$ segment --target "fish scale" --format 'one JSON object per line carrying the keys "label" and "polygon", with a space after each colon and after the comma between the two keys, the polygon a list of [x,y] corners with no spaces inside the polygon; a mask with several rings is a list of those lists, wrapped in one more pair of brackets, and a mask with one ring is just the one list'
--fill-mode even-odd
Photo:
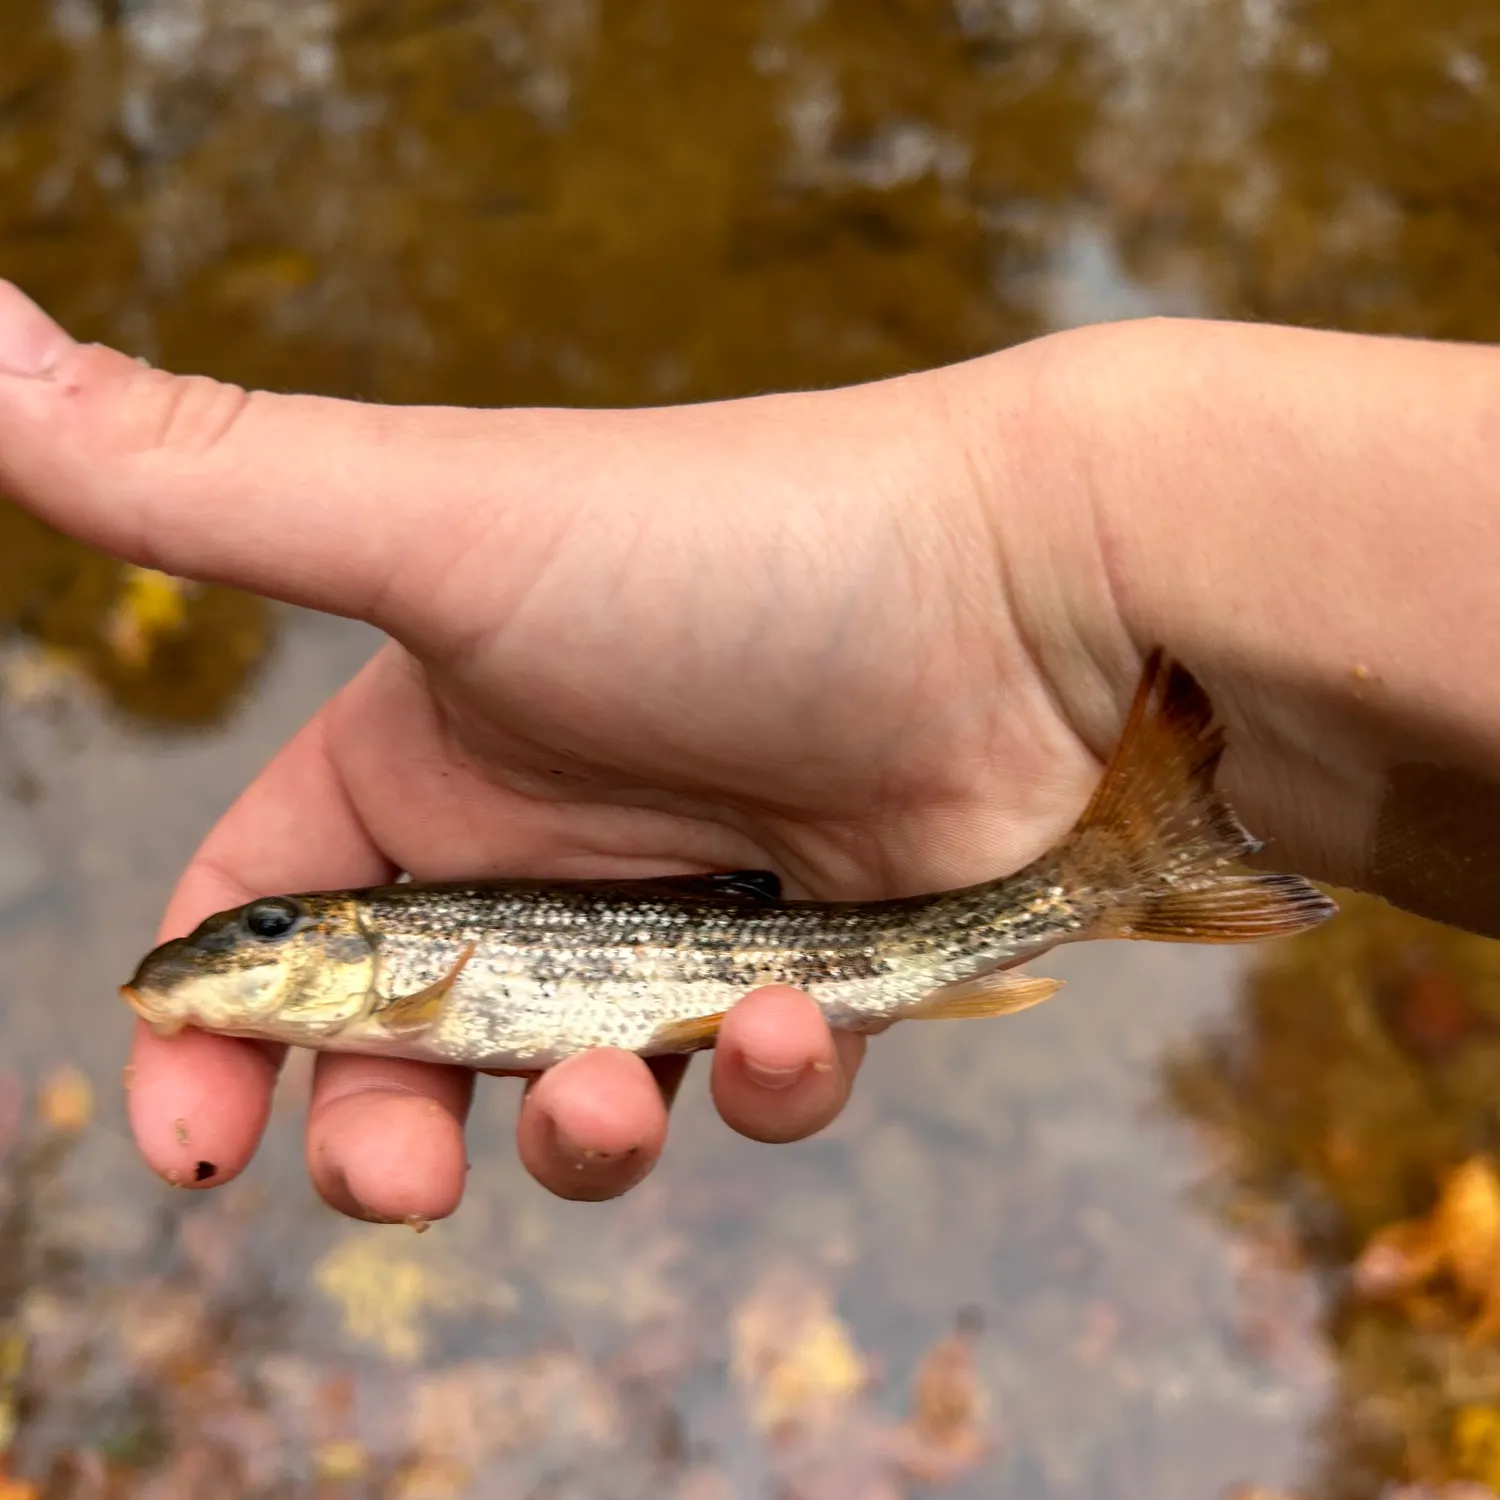
{"label": "fish scale", "polygon": [[[411,885],[366,903],[363,919],[377,952],[376,988],[383,999],[407,994],[439,982],[469,942],[476,946],[452,986],[444,1019],[425,1039],[433,1053],[452,1060],[484,1058],[483,1066],[535,1067],[583,1044],[619,1046],[648,1055],[663,1024],[712,1013],[766,980],[798,985],[834,1011],[859,997],[873,1024],[909,997],[912,983],[871,938],[872,926],[895,927],[894,913],[852,906],[842,913],[784,902],[769,912],[742,901],[700,900],[688,906],[651,899],[578,893],[569,898],[522,884],[500,893],[496,887],[429,887],[421,924],[407,923]],[[883,979],[884,1001],[874,996]]]}

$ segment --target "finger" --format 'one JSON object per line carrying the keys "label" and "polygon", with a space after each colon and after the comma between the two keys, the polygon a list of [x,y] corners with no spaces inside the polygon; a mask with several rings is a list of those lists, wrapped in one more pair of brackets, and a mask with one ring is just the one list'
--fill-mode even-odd
{"label": "finger", "polygon": [[815,1003],[803,992],[783,986],[770,986],[751,993],[732,1008],[723,1022],[713,1060],[710,1090],[721,1116],[737,1132],[762,1142],[788,1142],[808,1137],[830,1124],[847,1101],[866,1048],[863,1035],[831,1031]]}
{"label": "finger", "polygon": [[[471,552],[478,531],[500,524],[500,501],[525,488],[539,455],[561,451],[547,434],[565,415],[403,407],[246,391],[205,378],[172,375],[105,348],[77,344],[14,286],[0,280],[0,489],[62,531],[118,557],[203,581],[230,584],[278,599],[373,621],[399,634],[400,625],[432,624],[433,595],[458,589],[456,564]],[[543,556],[558,507],[528,507],[525,535],[506,534],[507,554],[525,580],[530,547]],[[445,496],[443,526],[433,526],[433,495]]]}
{"label": "finger", "polygon": [[[657,1078],[641,1058],[619,1049],[597,1049],[562,1061],[533,1080],[524,1094],[517,1124],[517,1149],[526,1168],[544,1186],[560,1197],[581,1201],[599,1201],[619,1196],[642,1181],[656,1165],[667,1136],[668,1104]],[[682,1059],[664,1068],[669,1088],[674,1091],[686,1063]]]}
{"label": "finger", "polygon": [[[364,883],[389,877],[391,870],[368,839],[327,754],[324,737],[326,709],[290,742],[234,804],[204,842],[174,891],[158,935],[162,939],[188,931],[207,915],[269,891]],[[136,1027],[129,1072],[128,1117],[141,1152],[152,1169],[169,1181],[186,1186],[216,1186],[237,1176],[253,1155],[267,1122],[276,1076],[285,1049],[189,1029],[172,1037],[157,1036],[143,1025]]]}
{"label": "finger", "polygon": [[358,1219],[424,1224],[453,1214],[462,1199],[467,1168],[464,1129],[473,1094],[473,1074],[467,1070],[435,1067],[402,1060],[323,1053],[317,1057],[306,1141],[308,1168],[319,1193],[335,1209]]}

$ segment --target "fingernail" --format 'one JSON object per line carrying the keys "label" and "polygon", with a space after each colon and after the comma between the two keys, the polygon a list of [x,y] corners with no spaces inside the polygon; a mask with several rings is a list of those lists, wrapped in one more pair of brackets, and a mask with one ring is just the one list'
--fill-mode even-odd
{"label": "fingernail", "polygon": [[11,283],[0,281],[0,373],[33,378],[45,375],[74,342],[66,332],[27,296]]}
{"label": "fingernail", "polygon": [[798,1064],[784,1067],[770,1066],[745,1058],[743,1064],[744,1071],[748,1079],[758,1087],[773,1091],[784,1091],[794,1086],[807,1072],[806,1065]]}

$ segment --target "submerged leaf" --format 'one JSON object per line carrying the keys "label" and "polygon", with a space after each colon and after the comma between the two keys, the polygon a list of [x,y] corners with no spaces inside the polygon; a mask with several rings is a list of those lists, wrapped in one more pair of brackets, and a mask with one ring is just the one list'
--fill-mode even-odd
{"label": "submerged leaf", "polygon": [[94,1114],[94,1092],[89,1079],[75,1067],[65,1066],[53,1073],[42,1087],[38,1103],[39,1113],[47,1125],[65,1135],[77,1134],[88,1126]]}
{"label": "submerged leaf", "polygon": [[750,1395],[753,1424],[762,1432],[774,1433],[790,1426],[821,1425],[867,1386],[869,1373],[843,1323],[837,1318],[827,1292],[794,1269],[784,1268],[766,1277],[737,1310],[733,1323],[733,1373]]}
{"label": "submerged leaf", "polygon": [[1471,1342],[1483,1342],[1500,1335],[1500,1177],[1490,1160],[1476,1156],[1450,1171],[1444,1178],[1437,1203],[1429,1216],[1399,1221],[1374,1235],[1354,1264],[1354,1282],[1366,1298],[1409,1302],[1413,1294],[1425,1291],[1441,1277],[1462,1302]]}
{"label": "submerged leaf", "polygon": [[319,1478],[331,1482],[348,1482],[362,1477],[370,1467],[370,1455],[358,1440],[346,1439],[321,1444],[314,1452],[314,1467]]}
{"label": "submerged leaf", "polygon": [[119,594],[103,625],[104,638],[117,659],[130,670],[142,670],[149,666],[158,641],[181,630],[187,621],[187,596],[196,586],[156,570],[127,564],[123,572]]}
{"label": "submerged leaf", "polygon": [[388,1237],[354,1234],[341,1241],[320,1260],[314,1270],[314,1284],[340,1308],[345,1335],[378,1346],[391,1360],[416,1361],[426,1345],[420,1321],[428,1310],[454,1310],[465,1301],[458,1286],[434,1273],[430,1264],[393,1248]]}
{"label": "submerged leaf", "polygon": [[1453,1428],[1453,1453],[1455,1462],[1465,1477],[1479,1482],[1493,1489],[1500,1486],[1500,1408],[1485,1404],[1474,1404],[1460,1409],[1455,1418]]}

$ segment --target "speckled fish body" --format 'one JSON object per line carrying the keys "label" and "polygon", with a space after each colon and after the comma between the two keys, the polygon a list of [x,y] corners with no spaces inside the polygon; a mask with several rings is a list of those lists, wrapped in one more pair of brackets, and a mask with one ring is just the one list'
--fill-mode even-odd
{"label": "speckled fish body", "polygon": [[[767,983],[793,984],[811,994],[833,1026],[859,1030],[893,1021],[933,992],[979,969],[1016,958],[1071,936],[1089,920],[1058,885],[1020,882],[1000,923],[980,891],[917,900],[848,904],[784,901],[769,893],[776,888],[765,872],[733,872],[718,888],[694,892],[692,880],[621,885],[397,885],[359,897],[360,919],[379,952],[375,986],[382,1000],[438,986],[470,948],[439,1020],[423,1037],[424,1056],[484,1068],[533,1068],[589,1046],[617,1046],[645,1056],[681,1050],[698,1018],[716,1017],[751,989]],[[360,1050],[398,1052],[379,1027],[375,1025],[346,1044]],[[1016,976],[1016,999],[1040,982]]]}
{"label": "speckled fish body", "polygon": [[209,918],[195,933],[153,950],[122,993],[161,1032],[186,1026],[330,1049],[415,1058],[496,1071],[538,1069],[593,1046],[619,1047],[646,1056],[712,1047],[723,1013],[749,990],[768,983],[791,984],[809,993],[835,1028],[870,1031],[897,1021],[1010,1014],[1049,997],[1060,982],[1020,972],[1015,966],[1063,942],[1107,937],[1214,943],[1258,940],[1315,926],[1336,908],[1300,877],[1247,870],[1239,860],[1258,847],[1211,785],[1224,743],[1197,682],[1157,653],[1149,662],[1118,749],[1088,809],[1063,843],[1015,875],[954,891],[864,903],[785,900],[777,876],[764,870],[634,881],[424,883],[266,898]]}

